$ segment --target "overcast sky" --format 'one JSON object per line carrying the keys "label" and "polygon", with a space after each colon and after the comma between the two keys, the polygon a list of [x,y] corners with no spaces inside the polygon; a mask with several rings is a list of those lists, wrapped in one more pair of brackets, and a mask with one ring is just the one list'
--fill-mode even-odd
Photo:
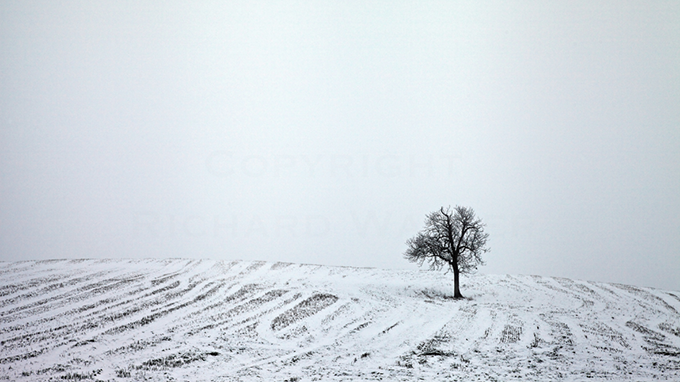
{"label": "overcast sky", "polygon": [[539,274],[680,290],[680,1],[457,2],[453,1],[287,1],[0,2],[0,260],[67,258],[119,258],[174,257],[281,261],[337,265],[417,269],[402,258],[406,240],[422,228],[425,215],[442,206],[469,205],[486,222],[490,248],[482,273]]}

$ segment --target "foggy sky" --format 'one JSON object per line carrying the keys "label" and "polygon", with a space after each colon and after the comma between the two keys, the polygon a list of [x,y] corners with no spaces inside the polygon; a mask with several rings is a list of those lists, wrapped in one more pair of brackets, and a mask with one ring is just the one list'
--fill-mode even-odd
{"label": "foggy sky", "polygon": [[416,269],[402,258],[406,240],[422,228],[425,215],[442,206],[469,205],[486,222],[490,248],[482,273],[536,274],[680,289],[680,1],[454,2],[349,1],[129,2],[42,2],[2,1],[0,13],[0,260],[67,258],[122,258],[171,257],[257,260]]}

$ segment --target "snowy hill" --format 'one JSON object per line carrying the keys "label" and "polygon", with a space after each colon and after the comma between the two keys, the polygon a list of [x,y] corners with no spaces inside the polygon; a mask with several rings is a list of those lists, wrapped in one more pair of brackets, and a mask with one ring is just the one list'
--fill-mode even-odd
{"label": "snowy hill", "polygon": [[231,262],[171,259],[167,260],[65,260],[0,263],[0,380],[178,380],[202,381],[413,380],[467,381],[548,380],[680,380],[680,293],[622,285],[537,276],[480,275],[461,279],[465,300],[451,300],[451,274],[241,261]]}

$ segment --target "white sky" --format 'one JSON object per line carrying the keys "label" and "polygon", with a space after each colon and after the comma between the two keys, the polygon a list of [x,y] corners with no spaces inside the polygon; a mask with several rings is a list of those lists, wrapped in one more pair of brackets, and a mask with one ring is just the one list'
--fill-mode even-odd
{"label": "white sky", "polygon": [[152,2],[46,2],[2,1],[0,13],[0,260],[123,257],[179,257],[281,261],[390,268],[415,268],[402,258],[406,240],[421,229],[425,215],[443,205],[470,205],[487,224],[491,250],[480,272],[536,274],[680,289],[680,1],[433,2],[374,1]]}

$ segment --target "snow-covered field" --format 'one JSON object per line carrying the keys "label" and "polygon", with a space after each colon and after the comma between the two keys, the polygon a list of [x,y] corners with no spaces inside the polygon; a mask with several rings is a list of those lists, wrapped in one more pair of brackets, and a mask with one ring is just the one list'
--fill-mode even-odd
{"label": "snow-covered field", "polygon": [[539,380],[680,380],[680,292],[539,276],[481,275],[462,278],[462,291],[467,300],[451,299],[451,274],[260,262],[169,259],[165,260],[65,260],[0,263],[0,380],[117,380],[238,381],[379,380],[478,381]]}

